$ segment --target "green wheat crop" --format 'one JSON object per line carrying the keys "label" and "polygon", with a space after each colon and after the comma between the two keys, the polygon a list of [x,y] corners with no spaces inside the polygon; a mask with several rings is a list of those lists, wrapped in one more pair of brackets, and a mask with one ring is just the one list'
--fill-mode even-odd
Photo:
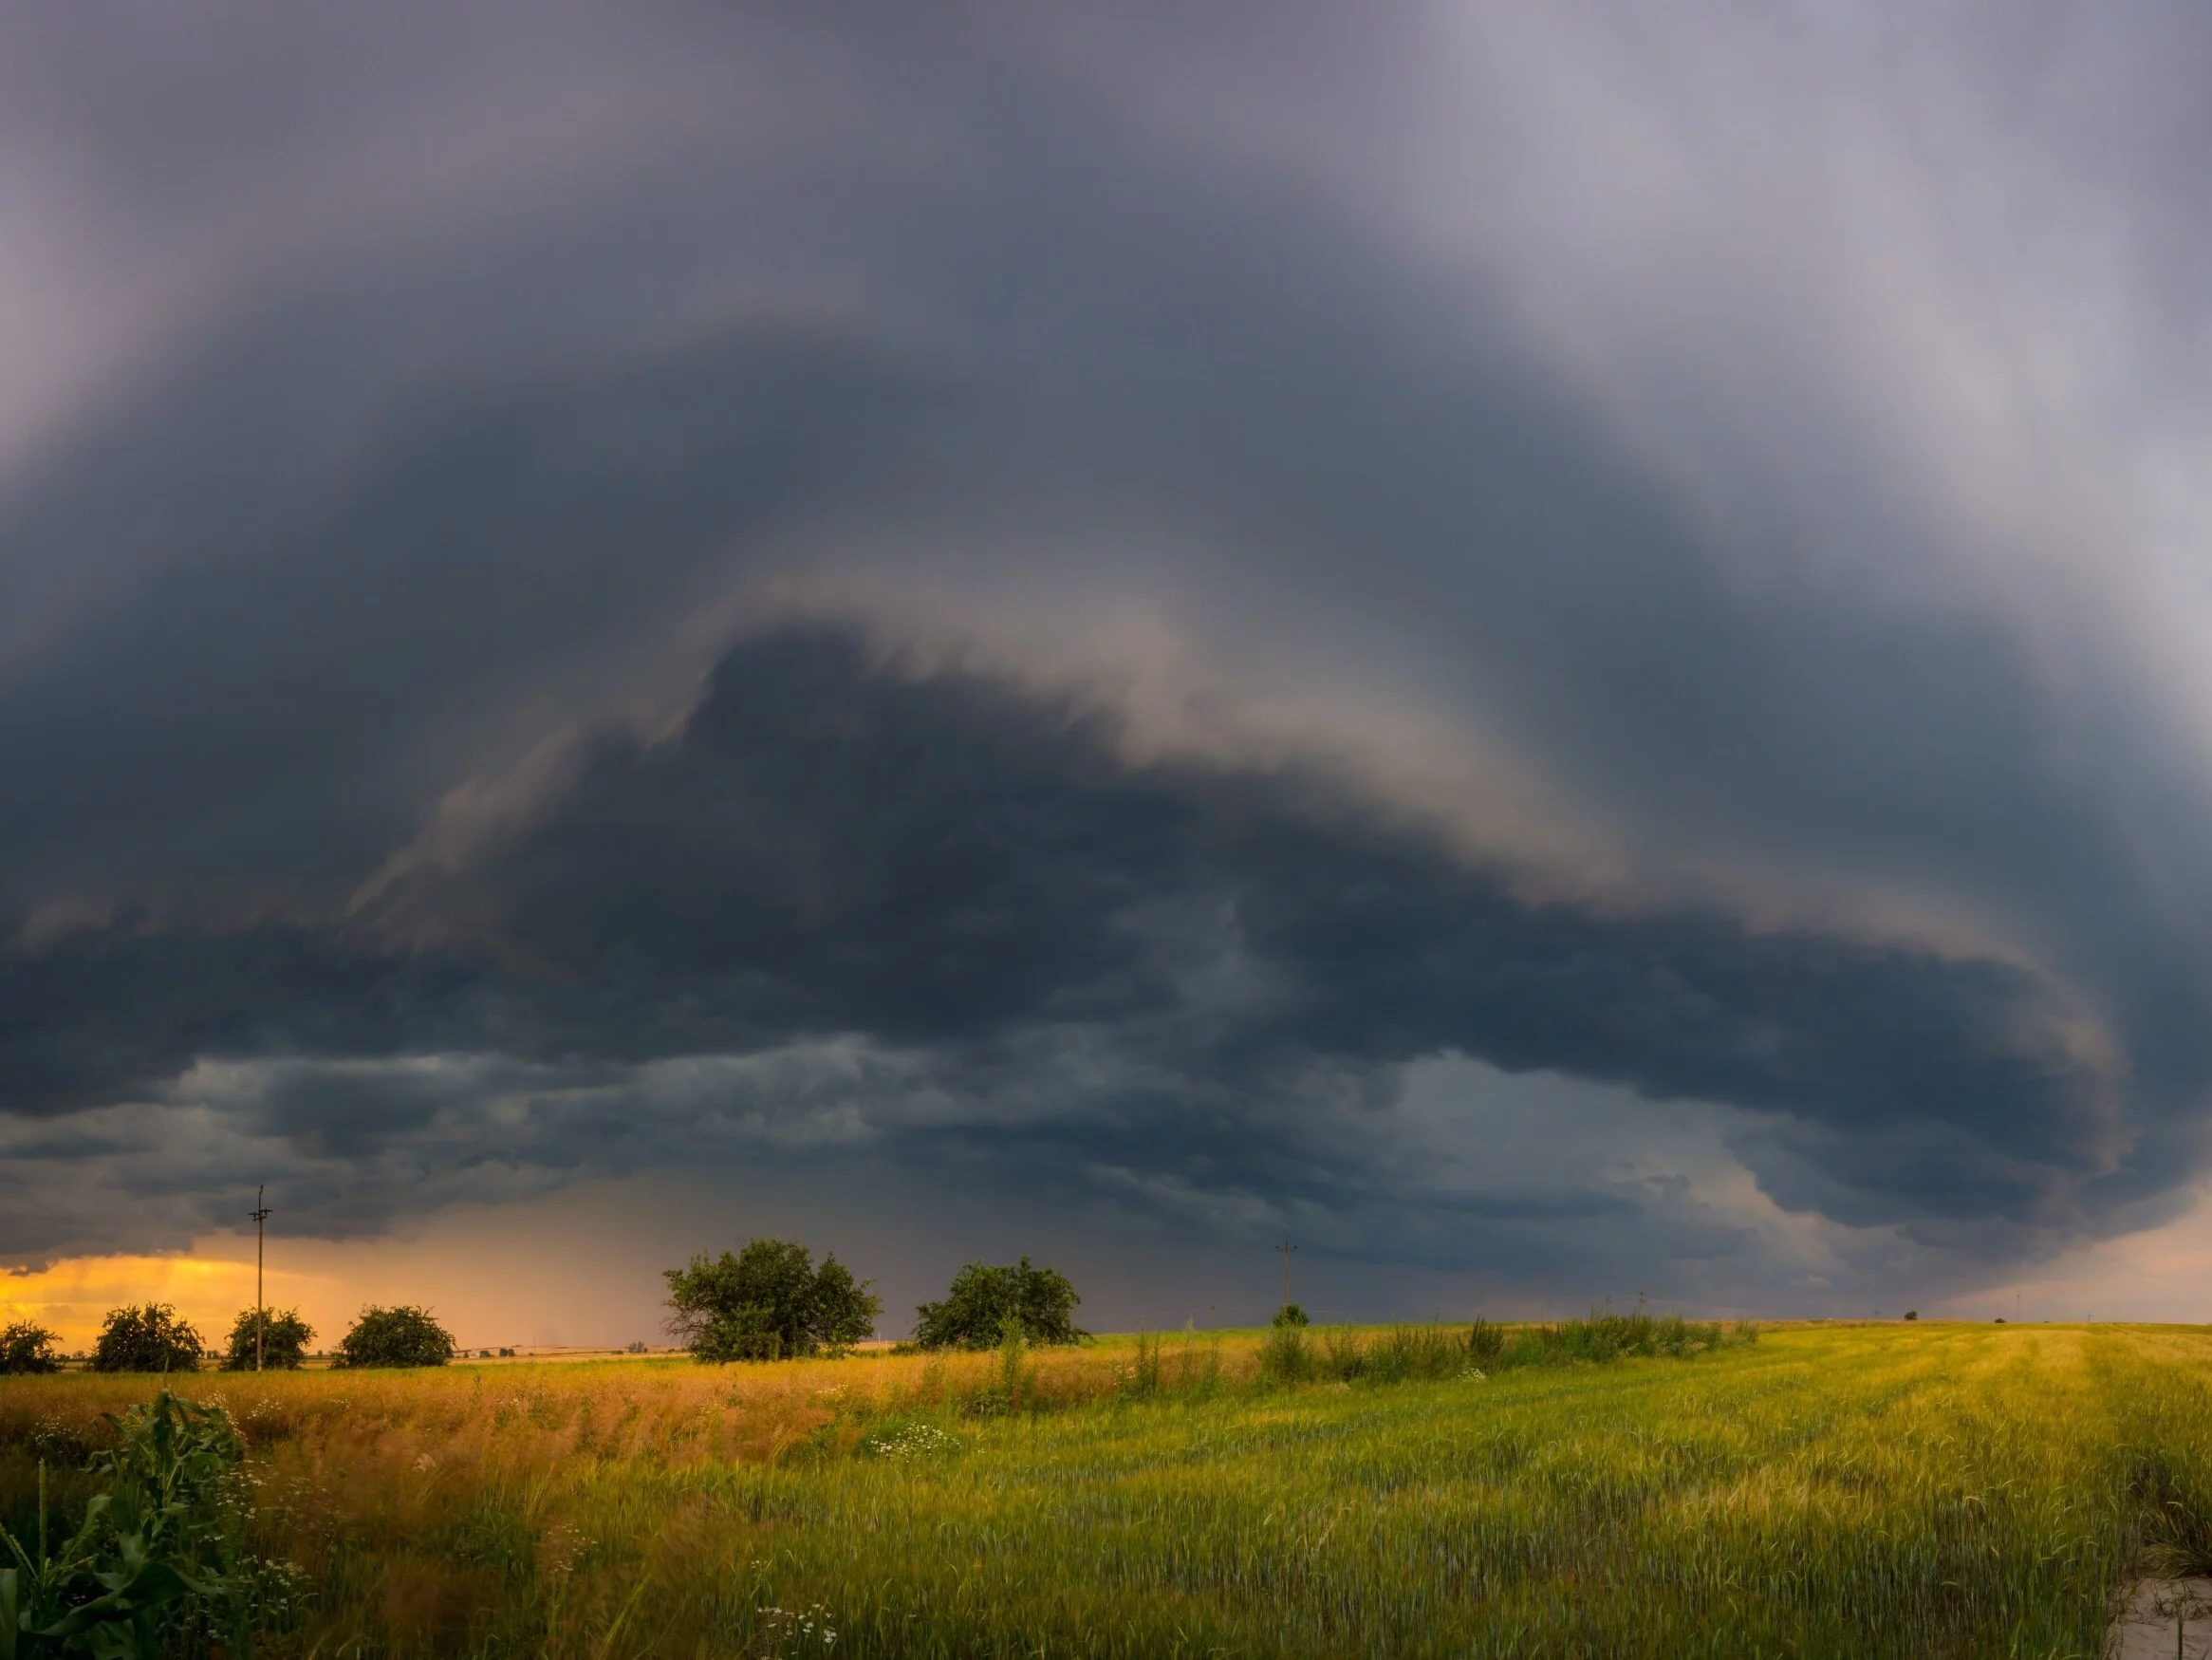
{"label": "green wheat crop", "polygon": [[[1111,1338],[1083,1349],[705,1368],[676,1361],[214,1379],[250,1444],[255,1552],[295,1565],[310,1594],[258,1638],[270,1655],[871,1655],[2092,1656],[2114,1586],[2128,1574],[2212,1563],[2212,1334],[2176,1328],[1898,1326],[1772,1328],[1759,1338],[1655,1322],[1655,1332],[1550,1337],[1515,1331],[1308,1332],[1293,1364],[1278,1334]],[[158,1381],[68,1375],[0,1380],[0,1522],[35,1520],[37,1458],[62,1467],[99,1443],[98,1413],[153,1393]]]}

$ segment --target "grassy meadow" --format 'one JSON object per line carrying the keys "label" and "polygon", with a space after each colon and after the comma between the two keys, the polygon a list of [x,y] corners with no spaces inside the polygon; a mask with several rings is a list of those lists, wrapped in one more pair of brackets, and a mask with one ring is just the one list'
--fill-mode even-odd
{"label": "grassy meadow", "polygon": [[[678,1359],[192,1378],[177,1392],[224,1402],[250,1444],[240,1526],[290,1587],[263,1608],[256,1653],[288,1655],[2095,1655],[2114,1584],[2132,1571],[2202,1565],[2212,1552],[2212,1335],[2192,1328],[1928,1325],[1770,1329],[1756,1341],[1600,1363],[1396,1368],[1389,1334],[1311,1334],[1296,1364],[1266,1359],[1261,1334],[1103,1340],[1073,1351],[950,1356],[885,1355],[710,1369]],[[0,1518],[19,1539],[35,1535],[41,1458],[57,1518],[84,1507],[83,1462],[107,1432],[98,1416],[150,1397],[158,1379],[71,1374],[0,1379]],[[1399,1334],[1402,1362],[1425,1339]]]}

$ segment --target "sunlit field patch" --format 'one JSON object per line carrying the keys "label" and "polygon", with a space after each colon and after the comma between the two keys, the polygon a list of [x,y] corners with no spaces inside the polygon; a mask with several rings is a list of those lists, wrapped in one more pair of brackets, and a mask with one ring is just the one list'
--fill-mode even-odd
{"label": "sunlit field patch", "polygon": [[[682,1359],[177,1379],[180,1393],[223,1403],[250,1443],[252,1547],[259,1559],[295,1564],[306,1590],[255,1645],[265,1654],[677,1655],[860,1654],[2093,1655],[2123,1574],[2203,1566],[2212,1530],[2212,1338],[2195,1329],[1931,1326],[1794,1329],[1640,1359],[1515,1366],[1425,1363],[1421,1333],[1366,1334],[1359,1353],[1398,1359],[1331,1368],[1329,1334],[1308,1334],[1309,1367],[1289,1377],[1260,1334],[1106,1339],[1076,1350],[702,1367]],[[34,1526],[38,1462],[48,1463],[58,1512],[81,1511],[101,1414],[152,1396],[158,1379],[71,1374],[0,1380],[0,1518],[19,1539]]]}

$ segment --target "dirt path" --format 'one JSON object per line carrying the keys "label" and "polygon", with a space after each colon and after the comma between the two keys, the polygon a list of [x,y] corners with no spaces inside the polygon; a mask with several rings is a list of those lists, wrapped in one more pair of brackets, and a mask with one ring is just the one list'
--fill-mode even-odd
{"label": "dirt path", "polygon": [[2144,1580],[2134,1583],[2109,1632],[2103,1660],[2212,1660],[2212,1577],[2179,1580]]}

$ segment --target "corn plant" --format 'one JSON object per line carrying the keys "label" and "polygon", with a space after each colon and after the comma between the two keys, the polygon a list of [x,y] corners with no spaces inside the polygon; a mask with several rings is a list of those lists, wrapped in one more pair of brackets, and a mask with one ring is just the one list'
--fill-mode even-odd
{"label": "corn plant", "polygon": [[[243,1440],[222,1408],[178,1399],[164,1389],[152,1403],[103,1417],[115,1435],[115,1446],[95,1455],[88,1470],[101,1484],[76,1531],[55,1548],[51,1541],[46,1463],[40,1460],[37,1552],[0,1528],[12,1566],[0,1570],[0,1659],[82,1653],[110,1660],[160,1655],[210,1623],[229,1603],[242,1615],[245,1604],[223,1569],[233,1545],[222,1511],[226,1484],[245,1452]],[[232,1632],[232,1652],[245,1652],[247,1632]]]}

